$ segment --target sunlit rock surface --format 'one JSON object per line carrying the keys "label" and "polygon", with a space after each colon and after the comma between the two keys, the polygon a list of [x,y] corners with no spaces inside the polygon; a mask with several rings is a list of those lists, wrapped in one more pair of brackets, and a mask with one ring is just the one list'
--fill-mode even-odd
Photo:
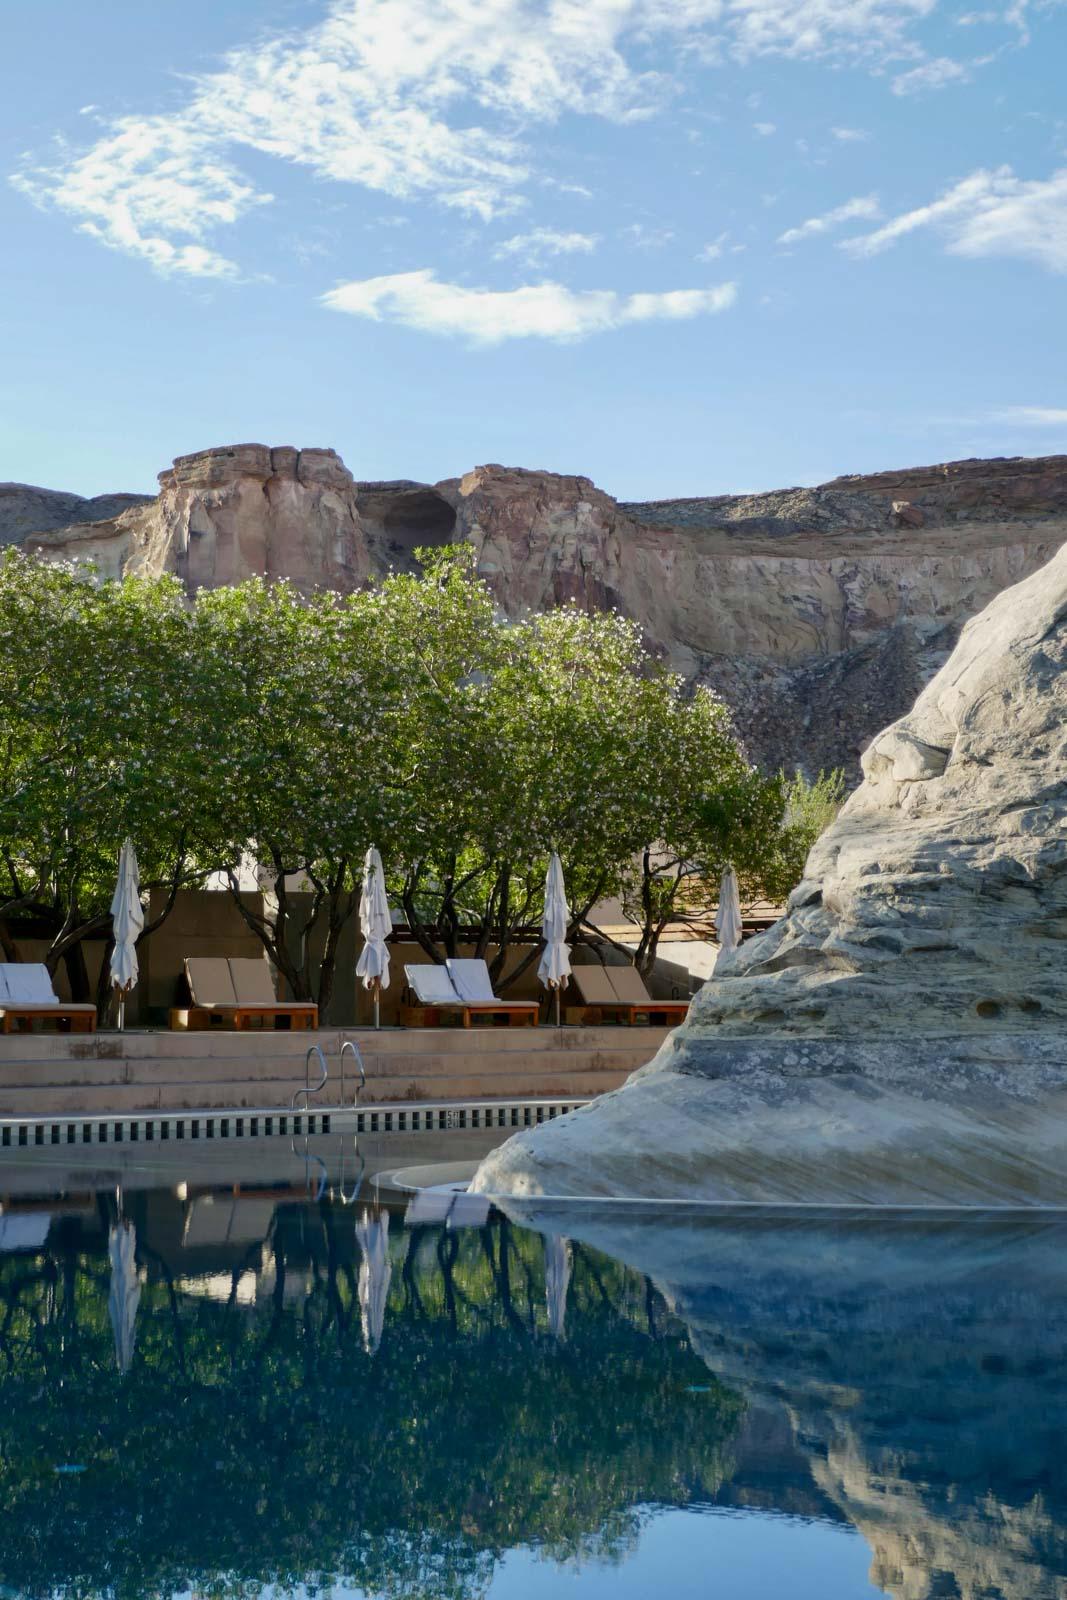
{"label": "sunlit rock surface", "polygon": [[476,1184],[488,1192],[636,1195],[734,1201],[994,1205],[1067,1204],[1067,552],[1065,548],[1043,570],[997,597],[964,631],[950,659],[903,719],[875,738],[864,758],[865,780],[813,851],[784,920],[720,961],[683,1026],[623,1089],[568,1117],[519,1135],[484,1163]]}

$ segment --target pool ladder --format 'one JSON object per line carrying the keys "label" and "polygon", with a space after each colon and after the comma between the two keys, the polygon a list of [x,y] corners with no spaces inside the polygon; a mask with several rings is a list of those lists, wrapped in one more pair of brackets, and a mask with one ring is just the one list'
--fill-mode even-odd
{"label": "pool ladder", "polygon": [[[309,1107],[311,1097],[321,1092],[328,1080],[329,1072],[327,1059],[320,1045],[316,1044],[307,1049],[305,1061],[305,1085],[297,1089],[290,1102],[290,1109],[295,1111],[299,1100],[303,1097],[305,1110]],[[366,1086],[366,1072],[358,1044],[350,1040],[345,1040],[340,1049],[340,1103],[343,1108],[346,1102],[345,1054],[350,1051],[359,1077],[359,1083],[354,1095],[353,1105],[357,1104],[359,1093]],[[321,1075],[318,1083],[312,1084],[310,1077],[312,1059],[317,1057]]]}

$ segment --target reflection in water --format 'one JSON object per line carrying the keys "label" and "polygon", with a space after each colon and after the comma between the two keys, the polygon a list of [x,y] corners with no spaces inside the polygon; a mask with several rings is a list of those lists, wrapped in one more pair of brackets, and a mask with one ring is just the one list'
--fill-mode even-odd
{"label": "reflection in water", "polygon": [[[0,1248],[0,1593],[128,1598],[193,1591],[232,1596],[343,1583],[372,1595],[439,1600],[522,1594],[508,1583],[530,1549],[593,1574],[629,1557],[655,1508],[713,1506],[859,1528],[872,1550],[871,1581],[898,1600],[1062,1600],[1067,1593],[1067,1475],[1063,1466],[1067,1227],[1051,1220],[900,1222],[644,1217],[585,1207],[451,1228],[282,1193],[127,1192],[119,1218],[113,1192],[4,1210]],[[694,1519],[694,1573],[706,1576],[722,1518]],[[796,1520],[783,1522],[783,1549],[804,1549]],[[854,1599],[829,1573],[825,1600]],[[792,1569],[783,1557],[776,1594],[789,1595]]]}

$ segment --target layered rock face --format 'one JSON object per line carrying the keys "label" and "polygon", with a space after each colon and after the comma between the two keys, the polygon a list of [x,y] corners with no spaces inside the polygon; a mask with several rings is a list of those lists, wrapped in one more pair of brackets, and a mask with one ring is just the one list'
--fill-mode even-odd
{"label": "layered rock face", "polygon": [[513,1139],[484,1164],[477,1182],[487,1192],[602,1194],[765,1202],[1001,1205],[1067,1204],[1067,552],[1065,547],[1043,570],[999,596],[964,629],[956,649],[907,716],[876,737],[863,758],[865,780],[814,849],[785,917],[765,934],[722,957],[684,1025],[623,1089],[579,1113]]}
{"label": "layered rock face", "polygon": [[176,572],[191,590],[235,583],[253,575],[290,580],[300,588],[354,588],[366,581],[372,570],[355,503],[355,482],[338,455],[329,450],[270,449],[252,443],[180,457],[161,475],[158,499],[107,520],[30,536],[25,548],[47,556],[92,560],[105,577],[129,572]]}
{"label": "layered rock face", "polygon": [[178,571],[192,590],[253,575],[289,578],[301,587],[353,588],[394,567],[411,568],[416,547],[470,540],[482,571],[510,615],[571,600],[589,608],[616,607],[640,623],[650,644],[690,680],[711,684],[732,704],[752,756],[766,765],[853,766],[871,734],[905,709],[951,649],[963,621],[1001,589],[1036,569],[1067,539],[1067,458],[967,462],[834,481],[818,488],[654,503],[619,503],[586,478],[489,465],[437,484],[355,481],[334,451],[241,445],[182,457],[162,476],[157,500],[94,523],[57,527],[54,506],[25,545],[47,556],[91,557],[105,575],[132,570]]}

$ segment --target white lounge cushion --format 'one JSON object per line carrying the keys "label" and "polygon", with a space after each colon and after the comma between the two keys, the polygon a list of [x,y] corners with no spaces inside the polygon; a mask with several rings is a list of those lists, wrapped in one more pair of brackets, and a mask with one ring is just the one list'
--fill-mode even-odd
{"label": "white lounge cushion", "polygon": [[405,979],[420,1003],[424,1005],[459,1005],[461,1001],[445,968],[436,964],[405,964]]}
{"label": "white lounge cushion", "polygon": [[487,966],[483,959],[467,958],[448,959],[446,965],[454,987],[463,1002],[467,1004],[490,1003],[494,1005],[515,1007],[528,1006],[531,1002],[499,1000],[494,994]]}
{"label": "white lounge cushion", "polygon": [[447,960],[446,965],[456,991],[465,1002],[496,1001],[485,960],[479,959],[459,958]]}
{"label": "white lounge cushion", "polygon": [[12,1005],[20,1004],[40,1006],[55,1006],[59,1003],[45,964],[21,963],[9,963],[3,968],[7,993],[6,997]]}
{"label": "white lounge cushion", "polygon": [[9,998],[5,1001],[0,1001],[0,1012],[7,1010],[20,1012],[61,1013],[67,1014],[76,1013],[96,1013],[96,1004],[89,1002],[68,1002],[54,998],[46,1002],[15,1001]]}

